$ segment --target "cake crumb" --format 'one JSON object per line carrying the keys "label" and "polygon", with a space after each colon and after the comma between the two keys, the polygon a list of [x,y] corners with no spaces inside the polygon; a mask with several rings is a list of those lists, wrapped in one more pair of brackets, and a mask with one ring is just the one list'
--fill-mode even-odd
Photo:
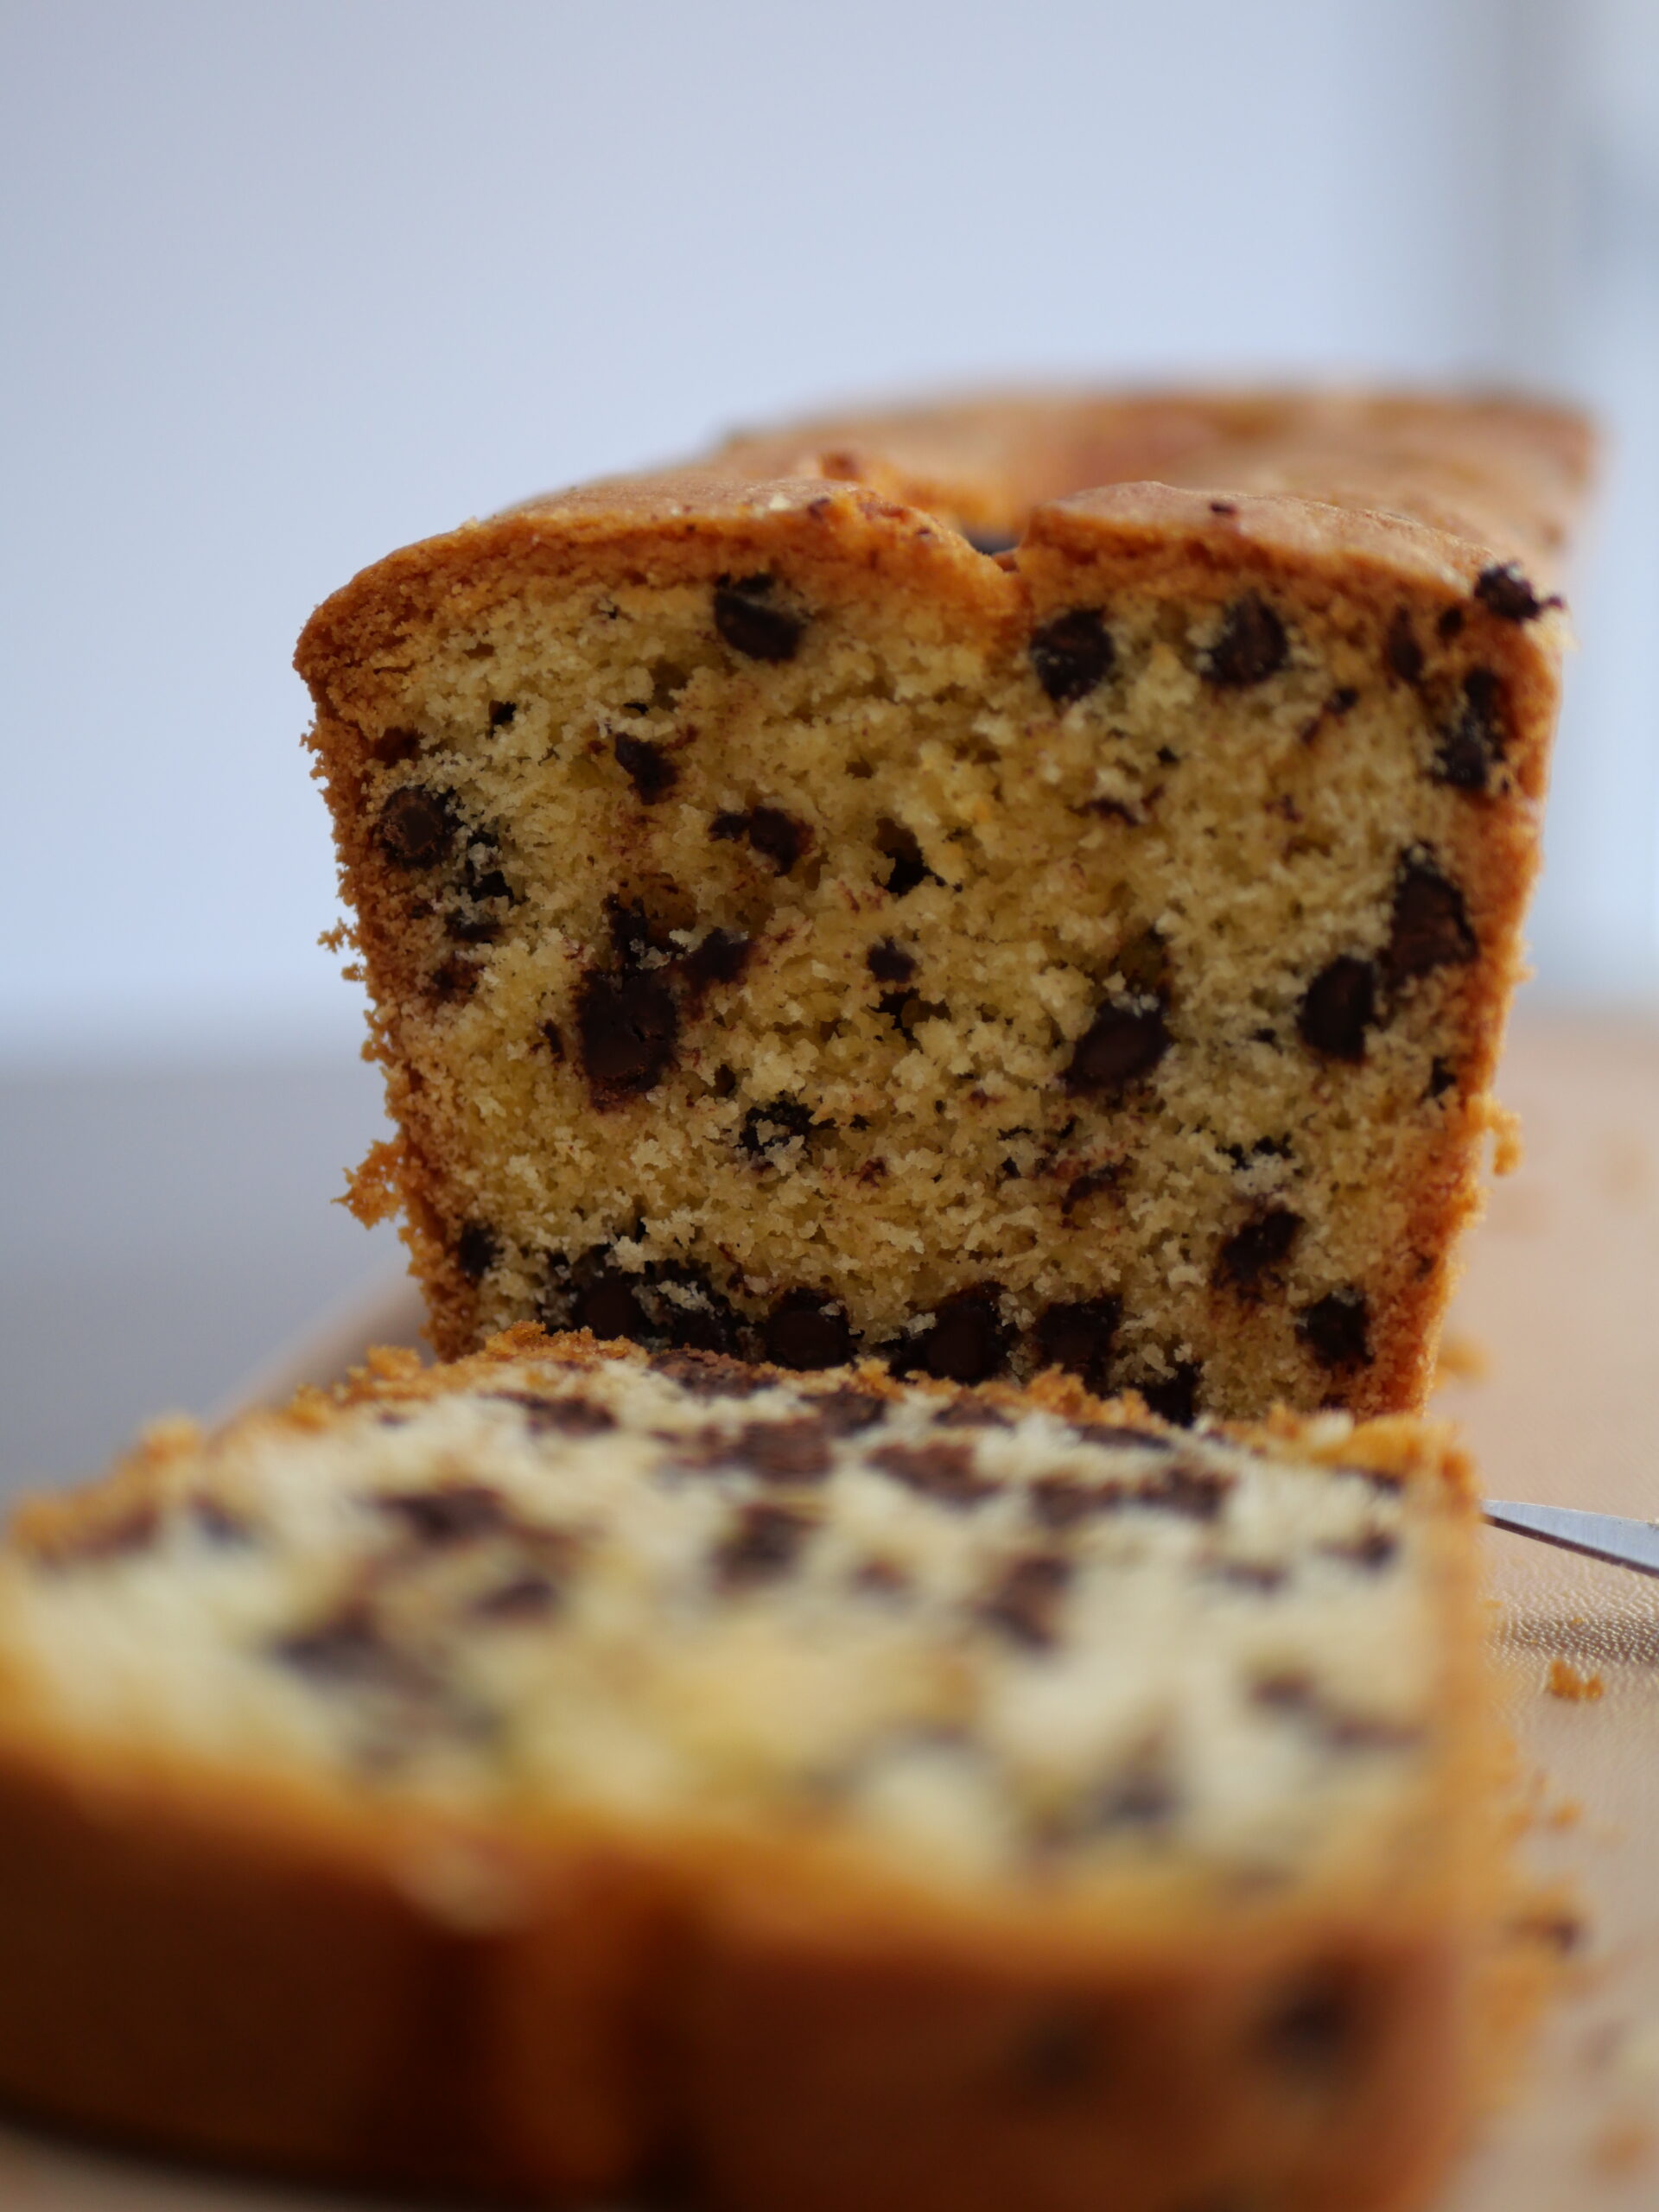
{"label": "cake crumb", "polygon": [[1563,1700],[1575,1702],[1596,1701],[1605,1695],[1605,1683],[1599,1674],[1581,1672],[1567,1661],[1557,1656],[1551,1661],[1547,1682],[1548,1694]]}
{"label": "cake crumb", "polygon": [[1452,1382],[1480,1382],[1487,1379],[1491,1370],[1492,1357],[1490,1347],[1481,1339],[1467,1332],[1450,1332],[1443,1338],[1439,1348],[1433,1387],[1437,1389]]}
{"label": "cake crumb", "polygon": [[1495,1178],[1502,1179],[1515,1173],[1523,1163],[1524,1147],[1519,1116],[1493,1099],[1486,1103],[1484,1120],[1492,1141],[1491,1172]]}

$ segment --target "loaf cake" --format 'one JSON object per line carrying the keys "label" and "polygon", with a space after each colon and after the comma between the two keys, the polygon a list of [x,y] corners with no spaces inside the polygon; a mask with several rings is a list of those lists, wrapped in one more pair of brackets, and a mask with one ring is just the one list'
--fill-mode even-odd
{"label": "loaf cake", "polygon": [[582,2202],[667,2183],[740,2212],[1377,2212],[1420,2203],[1464,2132],[1487,2065],[1483,2010],[1503,1895],[1465,1472],[1437,1431],[1332,1413],[1243,1430],[1179,1429],[1051,1372],[1028,1390],[896,1381],[876,1362],[824,1376],[542,1334],[524,1324],[448,1370],[388,1353],[353,1384],[206,1438],[164,1428],[102,1486],[26,1507],[0,1560],[0,2095],[24,2111],[189,2152],[319,2177]]}
{"label": "loaf cake", "polygon": [[1096,1389],[1134,1386],[1161,1413],[1410,1409],[1424,1397],[1458,1230],[1471,1211],[1538,830],[1565,623],[1551,579],[1586,459],[1576,417],[1517,402],[1269,395],[980,404],[741,440],[692,468],[552,496],[391,556],[320,608],[298,650],[396,1134],[356,1178],[359,1211],[402,1210],[439,1351],[454,1355],[518,1319],[814,1370],[857,1356],[962,1383],[1059,1366]]}

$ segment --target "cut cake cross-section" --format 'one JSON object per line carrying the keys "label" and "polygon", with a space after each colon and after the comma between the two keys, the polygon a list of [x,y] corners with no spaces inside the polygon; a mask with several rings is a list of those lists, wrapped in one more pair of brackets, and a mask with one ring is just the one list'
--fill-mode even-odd
{"label": "cut cake cross-section", "polygon": [[959,1382],[1059,1365],[1097,1389],[1132,1385],[1173,1418],[1338,1404],[1367,1413],[1420,1405],[1493,1109],[1490,1091],[1535,864],[1565,620],[1549,582],[1586,464],[1584,426],[1567,413],[1513,402],[1249,395],[968,405],[740,441],[698,467],[552,497],[391,556],[319,609],[299,648],[397,1134],[357,1179],[361,1211],[402,1206],[439,1350],[453,1354],[518,1319],[814,1369],[859,1355]]}
{"label": "cut cake cross-section", "polygon": [[1029,1392],[897,1382],[880,1367],[806,1377],[697,1353],[649,1354],[523,1327],[448,1371],[384,1354],[376,1377],[207,1438],[162,1432],[103,1486],[29,1507],[0,1562],[0,2089],[12,2106],[108,2133],[306,2175],[589,2203],[672,2171],[733,2212],[1148,2212],[1240,2206],[1398,2212],[1433,2187],[1484,2093],[1507,1899],[1466,1471],[1433,1430],[1329,1414],[1249,1431],[1178,1430],[1051,1374]]}

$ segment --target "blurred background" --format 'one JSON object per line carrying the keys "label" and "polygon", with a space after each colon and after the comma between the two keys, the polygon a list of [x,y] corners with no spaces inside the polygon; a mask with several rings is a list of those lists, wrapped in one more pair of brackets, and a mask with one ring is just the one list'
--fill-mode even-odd
{"label": "blurred background", "polygon": [[0,940],[0,1478],[89,1466],[145,1411],[212,1405],[276,1343],[397,1255],[327,1204],[378,1128],[378,1083],[358,1059],[358,995],[315,940],[336,916],[325,815],[297,743],[308,709],[289,655],[314,602],[391,548],[546,486],[674,454],[733,426],[842,400],[997,380],[1278,375],[1519,383],[1588,401],[1609,433],[1605,493],[1573,592],[1579,634],[1534,938],[1541,993],[1652,1007],[1659,990],[1659,10],[1651,0],[842,0],[832,8],[768,0],[0,0],[0,175],[3,175],[3,621],[6,769]]}

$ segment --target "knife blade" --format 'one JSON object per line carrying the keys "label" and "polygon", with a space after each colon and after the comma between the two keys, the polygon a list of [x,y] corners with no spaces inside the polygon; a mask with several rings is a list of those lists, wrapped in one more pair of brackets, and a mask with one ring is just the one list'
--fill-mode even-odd
{"label": "knife blade", "polygon": [[1492,1525],[1647,1574],[1659,1576],[1659,1525],[1643,1520],[1547,1505],[1487,1499],[1481,1507],[1484,1519]]}

